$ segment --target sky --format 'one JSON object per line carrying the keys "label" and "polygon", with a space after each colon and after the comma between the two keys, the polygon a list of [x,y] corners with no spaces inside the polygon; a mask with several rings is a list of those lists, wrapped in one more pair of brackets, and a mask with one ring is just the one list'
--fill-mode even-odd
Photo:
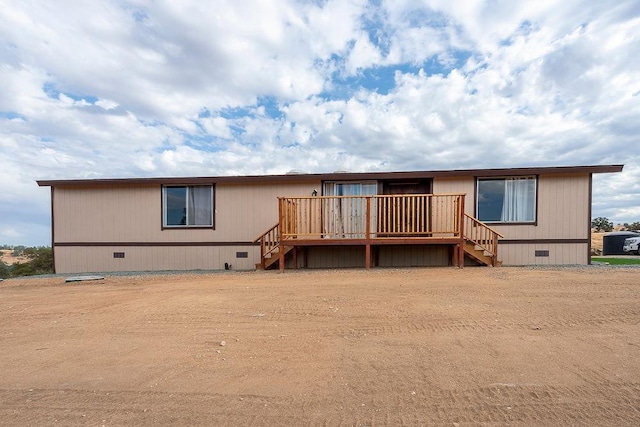
{"label": "sky", "polygon": [[609,164],[625,164],[623,173],[594,175],[593,217],[604,216],[616,223],[640,221],[640,2],[636,0],[442,0],[233,0],[58,0],[0,1],[0,244],[51,245],[49,188],[39,188],[35,180],[276,174],[289,172],[394,171]]}

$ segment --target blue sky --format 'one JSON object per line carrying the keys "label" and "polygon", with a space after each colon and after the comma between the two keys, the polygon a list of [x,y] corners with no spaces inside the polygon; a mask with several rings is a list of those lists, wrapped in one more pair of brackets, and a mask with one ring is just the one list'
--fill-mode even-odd
{"label": "blue sky", "polygon": [[50,245],[49,189],[37,187],[35,180],[118,177],[187,176],[285,173],[291,170],[307,172],[420,170],[625,163],[623,174],[595,176],[593,216],[606,216],[617,222],[640,221],[640,5],[635,1],[477,1],[401,0],[251,1],[191,1],[111,0],[0,2],[0,244]]}

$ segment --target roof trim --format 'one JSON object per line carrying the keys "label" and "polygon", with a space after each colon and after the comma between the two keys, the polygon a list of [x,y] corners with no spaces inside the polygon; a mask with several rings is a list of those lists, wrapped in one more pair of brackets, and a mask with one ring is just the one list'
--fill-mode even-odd
{"label": "roof trim", "polygon": [[577,174],[610,173],[621,172],[625,165],[617,165],[563,166],[555,167],[538,167],[483,169],[420,171],[396,172],[365,172],[351,173],[345,172],[310,174],[262,175],[234,176],[192,177],[125,178],[115,179],[82,179],[60,180],[37,180],[37,184],[42,187],[81,186],[166,185],[185,185],[225,183],[234,184],[284,182],[300,182],[334,180],[394,180],[417,179],[449,177],[487,177],[562,174]]}

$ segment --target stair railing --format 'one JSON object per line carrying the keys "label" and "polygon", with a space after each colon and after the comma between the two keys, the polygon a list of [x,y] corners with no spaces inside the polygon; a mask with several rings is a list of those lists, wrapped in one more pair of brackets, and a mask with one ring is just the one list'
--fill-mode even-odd
{"label": "stair railing", "polygon": [[468,241],[479,247],[484,251],[489,253],[493,259],[494,264],[497,260],[496,260],[498,249],[498,238],[504,237],[504,236],[484,223],[473,217],[465,213],[464,238]]}
{"label": "stair railing", "polygon": [[254,240],[253,243],[260,243],[260,254],[261,266],[263,270],[265,267],[265,263],[267,258],[277,252],[279,248],[279,241],[280,237],[279,228],[279,223],[278,222]]}

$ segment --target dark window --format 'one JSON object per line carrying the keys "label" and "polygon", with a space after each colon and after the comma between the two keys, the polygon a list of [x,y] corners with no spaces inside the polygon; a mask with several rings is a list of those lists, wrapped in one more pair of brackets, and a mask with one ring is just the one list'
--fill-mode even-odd
{"label": "dark window", "polygon": [[114,252],[113,254],[113,258],[125,258],[125,253],[123,252]]}
{"label": "dark window", "polygon": [[163,227],[212,227],[214,211],[213,204],[213,186],[209,185],[207,186],[171,186],[163,187]]}
{"label": "dark window", "polygon": [[477,179],[477,215],[478,219],[485,222],[524,223],[533,223],[536,219],[536,200],[537,182],[536,177],[515,177],[511,178]]}

